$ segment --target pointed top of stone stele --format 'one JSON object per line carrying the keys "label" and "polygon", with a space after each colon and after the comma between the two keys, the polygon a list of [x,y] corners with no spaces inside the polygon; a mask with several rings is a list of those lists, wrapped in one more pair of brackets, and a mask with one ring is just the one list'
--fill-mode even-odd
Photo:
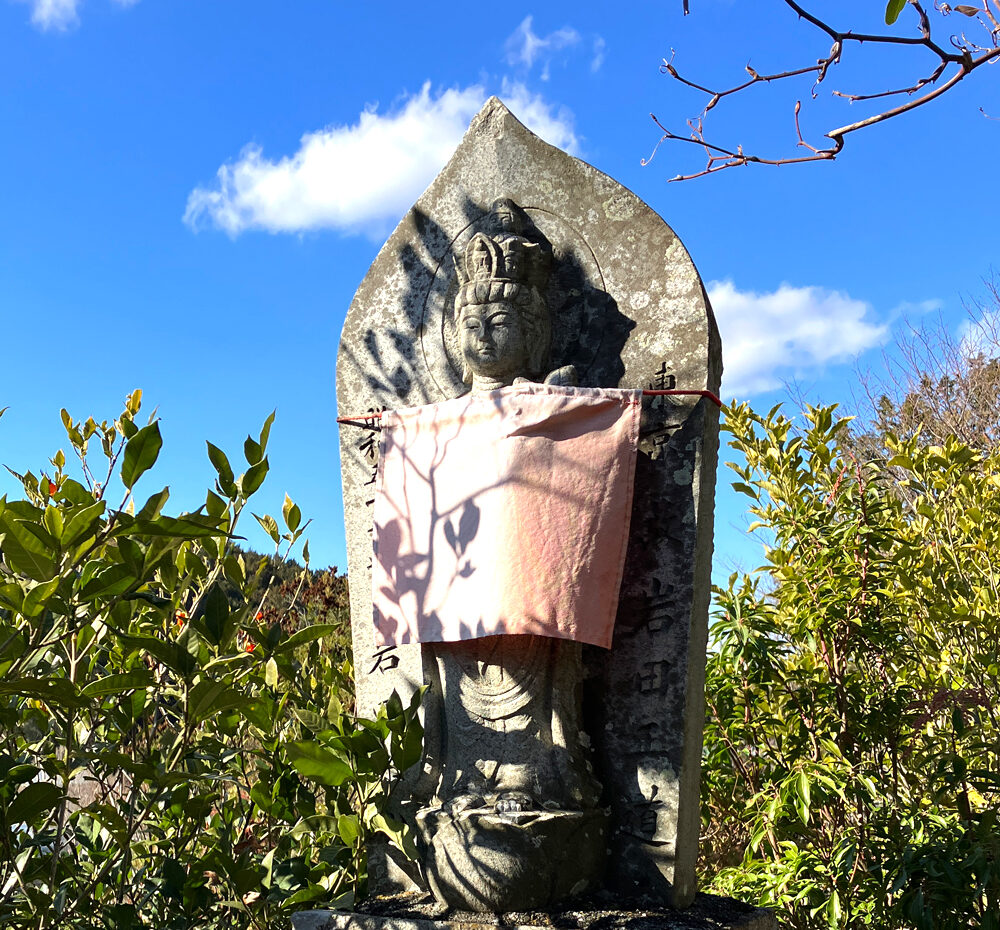
{"label": "pointed top of stone stele", "polygon": [[[687,251],[667,224],[632,192],[590,165],[542,141],[522,125],[499,99],[492,96],[478,113],[451,159],[391,234],[356,293],[345,322],[337,364],[338,409],[341,416],[443,401],[466,392],[454,346],[455,262],[475,234],[490,228],[494,202],[507,197],[520,207],[551,252],[552,268],[544,298],[553,318],[551,368],[575,365],[582,385],[718,391],[721,372],[720,339],[702,283]],[[613,649],[591,654],[585,684],[585,736],[594,746],[594,767],[613,817],[608,884],[622,892],[686,903],[693,897],[699,821],[698,800],[718,422],[718,410],[698,397],[658,397],[645,403],[628,552]],[[342,425],[340,437],[359,713],[369,712],[396,689],[403,697],[426,680],[420,644],[375,649],[372,629],[371,534],[377,445],[368,430]],[[419,799],[428,791],[427,768],[410,776],[409,790]],[[373,860],[374,888],[401,874]],[[433,693],[425,699],[429,753],[434,753]]]}
{"label": "pointed top of stone stele", "polygon": [[[702,284],[689,254],[669,226],[635,194],[592,166],[548,144],[526,128],[495,95],[484,103],[448,163],[408,212],[383,247],[358,290],[347,316],[342,343],[363,329],[378,341],[381,327],[373,326],[393,303],[404,300],[407,318],[420,329],[418,352],[400,368],[376,379],[367,362],[378,360],[366,351],[367,360],[343,351],[338,358],[338,398],[348,413],[367,401],[392,406],[439,401],[463,392],[463,386],[437,369],[443,361],[453,375],[456,365],[442,341],[448,334],[449,284],[454,275],[454,259],[488,218],[492,203],[508,197],[521,206],[552,245],[556,259],[566,259],[548,297],[566,306],[552,306],[557,318],[553,362],[578,365],[584,384],[631,387],[621,368],[606,368],[616,347],[604,339],[597,345],[601,327],[630,318],[636,323],[621,360],[629,368],[629,355],[669,348],[669,367],[679,388],[718,390],[721,371],[719,336]],[[572,291],[580,290],[584,299],[574,303]],[[423,384],[428,374],[436,390]]]}

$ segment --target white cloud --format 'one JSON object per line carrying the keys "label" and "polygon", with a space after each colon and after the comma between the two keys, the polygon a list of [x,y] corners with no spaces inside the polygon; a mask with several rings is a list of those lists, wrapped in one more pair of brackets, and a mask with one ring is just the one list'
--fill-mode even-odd
{"label": "white cloud", "polygon": [[784,283],[775,291],[767,293],[742,292],[728,280],[709,284],[708,294],[721,331],[724,354],[723,390],[727,396],[746,396],[779,387],[785,378],[813,373],[826,364],[849,362],[863,351],[885,343],[889,332],[889,325],[871,320],[872,306],[840,292],[817,287],[794,287]]}
{"label": "white cloud", "polygon": [[[211,224],[234,236],[248,229],[295,233],[323,229],[381,234],[406,211],[448,160],[471,120],[488,97],[485,89],[479,85],[432,94],[429,82],[386,115],[367,108],[353,126],[330,126],[304,135],[297,153],[273,160],[265,156],[259,145],[246,145],[237,160],[219,167],[214,185],[196,188],[189,196],[183,220],[194,229]],[[578,144],[572,125],[572,115],[545,102],[520,84],[504,83],[502,96],[521,121],[552,144],[574,151]]]}
{"label": "white cloud", "polygon": [[575,29],[565,26],[541,38],[532,29],[533,16],[527,15],[505,42],[506,62],[511,65],[522,65],[528,68],[532,67],[539,56],[549,57],[551,53],[576,44],[580,41],[580,35]]}
{"label": "white cloud", "polygon": [[580,155],[579,140],[574,131],[574,118],[572,112],[564,106],[548,103],[541,95],[530,92],[524,84],[503,79],[500,97],[515,116],[531,130],[549,143],[574,155]]}
{"label": "white cloud", "polygon": [[[78,8],[83,0],[20,0],[20,2],[30,3],[31,9],[31,22],[43,31],[53,30],[64,31],[79,23]],[[123,7],[129,7],[135,5],[140,0],[112,0],[116,4]]]}
{"label": "white cloud", "polygon": [[601,67],[605,58],[606,46],[606,42],[602,37],[598,36],[593,40],[593,53],[590,65],[590,69],[592,73],[596,73]]}
{"label": "white cloud", "polygon": [[941,311],[945,305],[942,300],[934,298],[917,302],[907,301],[902,301],[890,310],[890,317],[893,319],[905,319],[909,317],[922,316]]}
{"label": "white cloud", "polygon": [[978,356],[983,356],[990,359],[1000,357],[1000,311],[993,309],[985,309],[978,318],[966,320],[959,326],[960,348],[965,358],[972,358]]}
{"label": "white cloud", "polygon": [[77,8],[80,0],[22,0],[31,4],[31,22],[42,30],[57,30],[64,31],[78,22]]}

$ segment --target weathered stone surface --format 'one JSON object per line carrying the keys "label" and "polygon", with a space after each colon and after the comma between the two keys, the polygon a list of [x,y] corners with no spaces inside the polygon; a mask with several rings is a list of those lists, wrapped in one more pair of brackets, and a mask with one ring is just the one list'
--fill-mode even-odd
{"label": "weathered stone surface", "polygon": [[[425,874],[436,899],[455,908],[502,913],[528,908],[539,908],[574,896],[588,888],[604,862],[607,818],[603,811],[534,811],[502,815],[490,809],[465,811],[454,817],[446,810],[430,808],[418,814],[418,824],[428,839],[429,853],[425,861]],[[428,825],[420,822],[425,816],[438,822]]]}
{"label": "weathered stone surface", "polygon": [[[455,262],[475,236],[491,227],[490,207],[501,197],[517,202],[553,253],[544,299],[553,316],[551,368],[574,365],[581,385],[717,391],[722,365],[717,331],[698,274],[675,234],[639,198],[593,168],[532,136],[495,97],[483,107],[451,161],[394,231],[360,287],[347,316],[336,370],[340,416],[445,400],[465,392],[454,334]],[[575,751],[592,742],[594,771],[603,790],[599,803],[610,810],[608,887],[683,906],[694,898],[704,670],[717,438],[717,409],[698,397],[657,397],[644,409],[632,526],[613,650],[585,649],[583,733],[569,733],[565,743]],[[435,650],[413,645],[375,649],[371,621],[371,535],[377,436],[362,428],[342,426],[341,448],[359,710],[368,712],[395,689],[404,697],[421,683],[447,677],[435,670]],[[426,698],[427,758],[405,787],[410,819],[438,790],[442,753],[443,687]],[[375,850],[372,856],[373,884],[383,888],[395,881],[405,885],[404,873]],[[555,665],[554,681],[570,666]]]}
{"label": "weathered stone surface", "polygon": [[690,907],[684,910],[611,908],[604,902],[587,901],[581,907],[546,913],[517,912],[500,915],[486,915],[449,911],[418,895],[400,895],[370,902],[367,911],[352,914],[323,910],[302,912],[292,916],[293,930],[493,930],[500,925],[507,930],[642,930],[777,930],[778,924],[772,911],[714,895],[698,894]]}

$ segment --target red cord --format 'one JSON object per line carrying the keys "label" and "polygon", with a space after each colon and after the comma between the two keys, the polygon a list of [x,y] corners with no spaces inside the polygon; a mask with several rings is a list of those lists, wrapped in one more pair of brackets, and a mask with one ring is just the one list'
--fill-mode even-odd
{"label": "red cord", "polygon": [[708,399],[718,407],[721,408],[724,404],[717,395],[707,390],[697,390],[693,391],[687,390],[643,390],[642,395],[647,396],[674,395],[687,396],[700,396]]}
{"label": "red cord", "polygon": [[[722,401],[713,393],[707,390],[660,390],[645,389],[641,392],[645,396],[698,396],[706,398],[719,407],[723,406]],[[360,416],[338,417],[335,422],[350,425],[364,425],[368,421],[381,419],[382,412]]]}

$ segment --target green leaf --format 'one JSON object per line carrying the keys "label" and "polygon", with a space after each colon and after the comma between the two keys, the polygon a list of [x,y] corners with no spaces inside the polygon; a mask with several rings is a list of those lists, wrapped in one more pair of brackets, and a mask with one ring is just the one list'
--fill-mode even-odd
{"label": "green leaf", "polygon": [[57,544],[61,539],[64,532],[64,523],[62,513],[58,507],[49,504],[45,509],[43,516],[43,523],[49,535]]}
{"label": "green leaf", "polygon": [[221,682],[204,680],[193,687],[188,696],[188,712],[193,721],[201,721],[225,710],[240,706],[246,701],[246,697],[235,689]]}
{"label": "green leaf", "polygon": [[57,576],[46,582],[39,583],[29,589],[24,599],[22,611],[25,617],[34,617],[42,613],[48,601],[58,588],[60,578]]}
{"label": "green leaf", "polygon": [[151,495],[136,515],[136,520],[152,520],[158,517],[170,496],[169,485],[157,492]]}
{"label": "green leaf", "polygon": [[796,801],[795,805],[798,813],[803,824],[807,825],[809,820],[810,800],[810,786],[808,778],[804,772],[800,771],[796,777]]}
{"label": "green leaf", "polygon": [[6,812],[6,822],[12,826],[20,822],[31,826],[39,815],[51,811],[62,798],[62,791],[57,785],[49,782],[34,782],[25,786],[13,800]]}
{"label": "green leaf", "polygon": [[47,547],[17,519],[11,518],[9,504],[8,510],[0,520],[0,550],[7,565],[14,571],[28,576],[38,581],[48,581],[54,576],[56,568],[55,563]]}
{"label": "green leaf", "polygon": [[240,557],[234,554],[228,554],[224,560],[224,570],[226,578],[235,585],[241,588],[246,584],[245,566]]}
{"label": "green leaf", "polygon": [[125,403],[127,412],[133,417],[137,414],[141,406],[142,390],[137,388],[130,394]]}
{"label": "green leaf", "polygon": [[399,822],[380,813],[376,813],[371,819],[370,824],[371,828],[389,837],[397,848],[401,849],[408,858],[417,859],[417,852],[412,834],[403,823]]}
{"label": "green leaf", "polygon": [[132,415],[125,412],[118,421],[122,434],[126,439],[130,439],[136,435],[138,431],[138,427],[134,424]]}
{"label": "green leaf", "polygon": [[299,507],[295,505],[289,495],[286,493],[282,509],[283,518],[288,528],[291,532],[295,532],[301,521],[301,512]]}
{"label": "green leaf", "polygon": [[215,466],[215,470],[219,473],[219,477],[229,481],[233,481],[233,470],[225,453],[218,447],[207,441],[204,445],[208,446],[208,455],[209,461]]}
{"label": "green leaf", "polygon": [[92,682],[84,687],[81,692],[84,697],[91,698],[121,693],[144,688],[152,684],[152,676],[148,669],[142,668],[123,673],[112,674]]}
{"label": "green leaf", "polygon": [[203,618],[209,641],[214,645],[219,646],[228,642],[235,630],[235,622],[232,617],[229,601],[220,584],[213,584],[205,598]]}
{"label": "green leaf", "polygon": [[263,460],[249,468],[247,472],[241,476],[239,484],[240,492],[244,498],[248,498],[256,492],[264,481],[269,469],[268,459],[265,457]]}
{"label": "green leaf", "polygon": [[76,505],[67,512],[62,538],[63,545],[68,548],[83,540],[92,534],[105,510],[106,502],[102,500],[88,505]]}
{"label": "green leaf", "polygon": [[192,514],[177,519],[162,515],[153,520],[135,519],[131,524],[121,523],[114,535],[133,533],[141,535],[169,537],[177,539],[196,539],[213,536],[225,536],[231,538],[239,538],[220,529],[213,518]]}
{"label": "green leaf", "polygon": [[275,655],[291,651],[300,646],[336,632],[342,629],[342,624],[314,624],[297,631],[293,634],[280,642],[274,649]]}
{"label": "green leaf", "polygon": [[908,0],[889,0],[885,12],[885,24],[890,25],[895,23]]}
{"label": "green leaf", "polygon": [[209,457],[219,476],[221,486],[224,492],[230,494],[229,487],[233,485],[234,478],[234,474],[227,457],[223,451],[210,442],[206,442]]}
{"label": "green leaf", "polygon": [[81,706],[82,702],[76,689],[72,682],[64,678],[26,678],[0,680],[0,694],[13,694],[35,698],[66,707],[72,707]]}
{"label": "green leaf", "polygon": [[5,519],[9,520],[15,518],[28,523],[36,524],[40,523],[43,513],[42,509],[33,505],[29,501],[23,500],[5,500]]}
{"label": "green leaf", "polygon": [[345,845],[349,848],[353,848],[355,843],[361,835],[361,827],[357,817],[353,815],[340,815],[337,822],[338,832]]}
{"label": "green leaf", "polygon": [[418,719],[414,718],[408,722],[401,738],[394,734],[391,743],[391,755],[393,764],[400,773],[405,771],[420,760],[423,747],[423,729]]}
{"label": "green leaf", "polygon": [[828,901],[826,909],[828,922],[830,927],[841,927],[841,906],[839,892],[834,888]]}
{"label": "green leaf", "polygon": [[353,777],[352,767],[331,749],[313,742],[299,741],[286,744],[285,750],[289,760],[293,766],[301,775],[327,785],[336,786]]}
{"label": "green leaf", "polygon": [[124,562],[136,576],[137,579],[143,575],[145,562],[145,554],[143,549],[138,542],[126,536],[122,536],[117,539],[119,553]]}
{"label": "green leaf", "polygon": [[390,720],[397,720],[403,716],[404,711],[401,699],[395,688],[385,702],[385,710],[387,715]]}
{"label": "green leaf", "polygon": [[133,650],[148,653],[157,659],[168,668],[184,677],[192,672],[196,663],[192,655],[182,646],[175,642],[167,641],[152,636],[119,634],[118,639],[126,646]]}
{"label": "green leaf", "polygon": [[155,462],[162,446],[162,442],[158,422],[154,422],[138,431],[126,444],[120,473],[122,482],[126,488],[131,489],[142,474],[150,468]]}
{"label": "green leaf", "polygon": [[0,585],[0,604],[14,611],[19,612],[21,611],[25,596],[21,586],[13,582],[10,582]]}
{"label": "green leaf", "polygon": [[328,723],[326,719],[320,715],[310,710],[303,708],[293,708],[293,714],[308,730],[317,733],[328,728]]}
{"label": "green leaf", "polygon": [[276,706],[274,701],[264,694],[259,693],[257,699],[245,703],[239,706],[239,711],[246,720],[265,733],[269,733],[274,724]]}
{"label": "green leaf", "polygon": [[73,504],[87,506],[92,505],[95,501],[95,497],[84,485],[72,478],[67,478],[63,482],[60,488],[60,496]]}
{"label": "green leaf", "polygon": [[[324,899],[324,908],[336,907],[337,905],[332,902],[326,901],[329,891],[319,884],[310,884],[305,888],[299,889],[282,901],[283,906],[288,907],[322,899]],[[342,895],[336,900],[339,901],[346,896]]]}
{"label": "green leaf", "polygon": [[262,451],[265,451],[268,443],[270,430],[275,418],[276,411],[272,411],[266,419],[262,427],[259,438],[259,445]]}
{"label": "green leaf", "polygon": [[87,807],[87,814],[91,817],[110,833],[120,848],[128,847],[128,826],[123,817],[111,806],[107,804],[96,804]]}
{"label": "green leaf", "polygon": [[266,685],[273,688],[277,686],[278,680],[278,669],[277,664],[273,656],[267,660],[265,667],[265,681]]}
{"label": "green leaf", "polygon": [[261,461],[263,454],[260,445],[248,435],[244,443],[244,452],[247,463],[251,466],[255,465]]}
{"label": "green leaf", "polygon": [[335,834],[339,832],[339,818],[331,815],[316,814],[304,817],[295,824],[289,834],[294,838],[324,834]]}
{"label": "green leaf", "polygon": [[280,530],[274,518],[267,514],[262,517],[254,513],[253,516],[265,531],[276,544],[280,542]]}
{"label": "green leaf", "polygon": [[205,509],[207,514],[214,518],[221,517],[227,510],[227,502],[212,491],[207,490]]}
{"label": "green leaf", "polygon": [[112,597],[125,593],[132,585],[139,583],[134,572],[126,564],[113,563],[107,567],[101,570],[89,581],[85,584],[80,592],[82,599],[91,600],[99,596]]}
{"label": "green leaf", "polygon": [[59,543],[45,527],[42,523],[34,522],[34,519],[23,519],[17,521],[23,529],[35,537],[42,545],[46,552],[54,554],[58,553],[60,549]]}

